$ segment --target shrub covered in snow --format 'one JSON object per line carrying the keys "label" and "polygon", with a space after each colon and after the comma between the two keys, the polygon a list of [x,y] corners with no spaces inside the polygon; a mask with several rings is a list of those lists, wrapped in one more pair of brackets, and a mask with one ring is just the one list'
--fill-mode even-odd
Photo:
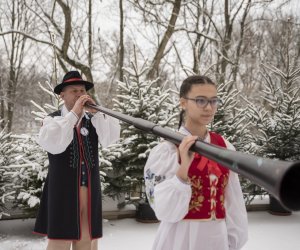
{"label": "shrub covered in snow", "polygon": [[[247,115],[251,123],[251,133],[247,134],[252,137],[251,149],[254,154],[264,157],[285,160],[300,160],[300,90],[299,86],[300,68],[292,66],[289,58],[286,63],[286,69],[282,70],[271,65],[262,64],[262,73],[264,81],[260,93],[260,102],[253,103],[249,102]],[[244,194],[250,194],[250,196],[244,196],[251,202],[255,195],[260,194],[266,194],[266,191],[250,182],[249,180],[243,178],[242,182]]]}
{"label": "shrub covered in snow", "polygon": [[13,143],[14,141],[15,149],[11,153],[10,159],[11,158],[9,167],[12,180],[14,184],[14,189],[16,196],[16,202],[19,207],[26,209],[34,210],[38,207],[42,190],[43,185],[47,175],[48,163],[47,155],[40,147],[37,143],[35,137],[28,135],[12,135]]}
{"label": "shrub covered in snow", "polygon": [[253,139],[256,146],[256,154],[265,157],[283,160],[300,160],[300,90],[299,86],[300,68],[290,66],[284,70],[279,69],[271,65],[263,65],[263,75],[265,80],[261,92],[261,105],[250,104],[248,115],[250,118],[253,126],[252,129],[255,135]]}
{"label": "shrub covered in snow", "polygon": [[[160,140],[156,135],[148,134],[135,128],[134,126],[122,123],[121,139],[118,144],[113,145],[102,151],[103,157],[101,166],[106,174],[105,179],[108,184],[105,190],[105,194],[115,197],[125,192],[129,197],[129,202],[136,201],[145,198],[144,191],[144,185],[143,170],[150,151]],[[125,69],[126,75],[124,82],[118,82],[118,92],[117,99],[114,100],[114,109],[119,112],[134,117],[138,117],[152,122],[162,126],[173,127],[177,115],[175,102],[171,97],[169,90],[165,90],[157,84],[157,80],[147,80],[145,78],[147,67],[138,68],[137,63],[132,63],[132,68]]]}
{"label": "shrub covered in snow", "polygon": [[[10,193],[10,181],[9,177],[6,173],[6,169],[4,166],[8,165],[9,161],[9,157],[7,153],[8,152],[10,147],[11,147],[10,135],[11,134],[6,132],[6,128],[4,125],[4,127],[0,132],[0,219],[1,219],[3,215],[9,215],[6,207],[5,204],[8,199],[11,198]],[[5,122],[2,120],[0,120],[0,124]]]}

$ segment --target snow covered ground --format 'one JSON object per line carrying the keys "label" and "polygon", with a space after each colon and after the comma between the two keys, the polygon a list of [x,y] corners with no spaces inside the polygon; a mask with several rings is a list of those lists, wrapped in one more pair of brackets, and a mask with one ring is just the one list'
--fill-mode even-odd
{"label": "snow covered ground", "polygon": [[[243,250],[296,250],[300,249],[300,212],[294,213],[290,216],[276,216],[272,215],[267,212],[248,212],[249,224],[249,241]],[[150,250],[158,224],[145,224],[137,222],[133,219],[124,219],[120,220],[104,221],[104,236],[99,242],[99,250]],[[10,220],[0,221],[0,250],[42,250],[46,248],[46,238],[40,237],[32,234],[31,231],[34,223],[34,219],[29,219],[25,220]]]}

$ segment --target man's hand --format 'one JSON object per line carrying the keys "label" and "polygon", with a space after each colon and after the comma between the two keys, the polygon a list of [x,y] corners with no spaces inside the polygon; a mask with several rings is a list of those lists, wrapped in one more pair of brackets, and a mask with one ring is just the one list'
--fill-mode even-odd
{"label": "man's hand", "polygon": [[84,109],[88,111],[94,113],[92,112],[97,112],[97,110],[86,107],[83,106],[87,103],[96,104],[94,100],[88,95],[83,95],[78,98],[78,99],[75,103],[74,108],[73,106],[72,111],[79,117],[81,117],[82,114]]}
{"label": "man's hand", "polygon": [[[98,110],[85,106],[84,109],[90,113],[92,113],[93,114],[98,112]],[[93,102],[88,102],[88,103],[97,105],[94,103],[96,102],[91,103]]]}

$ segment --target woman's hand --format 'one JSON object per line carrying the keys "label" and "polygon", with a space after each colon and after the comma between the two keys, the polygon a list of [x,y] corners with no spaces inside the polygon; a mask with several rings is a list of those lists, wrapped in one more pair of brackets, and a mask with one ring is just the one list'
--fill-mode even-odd
{"label": "woman's hand", "polygon": [[189,135],[185,137],[184,138],[179,146],[179,155],[181,160],[181,164],[176,174],[181,180],[186,181],[188,180],[188,171],[191,164],[194,158],[194,153],[190,151],[189,152],[190,147],[194,144],[198,137],[196,136]]}

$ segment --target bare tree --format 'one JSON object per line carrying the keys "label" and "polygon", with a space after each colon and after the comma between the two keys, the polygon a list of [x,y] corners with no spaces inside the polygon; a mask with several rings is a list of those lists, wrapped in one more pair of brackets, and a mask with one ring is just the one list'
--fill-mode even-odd
{"label": "bare tree", "polygon": [[120,26],[119,30],[120,36],[119,51],[119,66],[118,64],[119,70],[119,80],[122,81],[123,81],[123,77],[124,75],[123,71],[124,61],[124,52],[125,54],[124,47],[124,15],[123,4],[123,0],[119,0],[120,18]]}
{"label": "bare tree", "polygon": [[[276,60],[280,64],[280,58],[272,52],[272,47],[281,40],[280,36],[284,36],[284,25],[280,26],[280,34],[276,34],[275,27],[271,21],[282,18],[267,11],[270,1],[260,0],[228,0],[218,1],[214,0],[192,1],[170,0],[166,1],[128,0],[117,0],[107,3],[113,11],[112,15],[118,27],[112,28],[111,33],[100,34],[101,23],[94,22],[97,9],[99,2],[90,0],[86,1],[64,0],[26,0],[11,1],[5,0],[9,7],[21,2],[35,19],[35,30],[28,30],[15,26],[9,26],[0,20],[0,35],[6,41],[5,45],[11,46],[12,37],[18,37],[25,42],[34,41],[36,46],[45,52],[40,61],[44,60],[50,69],[49,58],[55,53],[60,73],[74,68],[79,70],[90,81],[94,81],[94,77],[98,77],[101,88],[96,86],[105,101],[110,102],[114,93],[114,86],[116,79],[123,81],[123,68],[129,65],[133,48],[142,61],[149,60],[148,78],[155,78],[159,75],[163,82],[164,78],[170,81],[166,84],[174,83],[174,87],[182,78],[182,73],[187,75],[193,73],[199,74],[209,72],[218,83],[229,81],[228,89],[239,88],[250,91],[254,90],[253,86],[259,81],[259,60]],[[2,91],[7,98],[17,98],[12,96],[13,88],[9,88],[6,79],[2,77]],[[11,71],[12,84],[17,67],[8,67],[7,72]],[[293,43],[300,54],[299,41],[296,34]],[[298,34],[297,21],[293,19],[293,33]],[[254,6],[261,6],[262,14],[254,13]],[[278,7],[280,9],[286,7],[289,1],[285,0],[283,5]],[[21,55],[21,42],[19,50],[13,50]],[[37,77],[39,71],[43,71],[35,67]],[[0,47],[4,52],[7,47]],[[7,93],[8,89],[12,92]]]}
{"label": "bare tree", "polygon": [[[209,8],[207,0],[204,1],[196,1],[189,4],[184,5],[183,11],[184,11],[183,17],[184,24],[183,28],[178,29],[178,31],[182,30],[186,32],[187,38],[191,45],[192,51],[192,55],[193,60],[192,71],[196,74],[200,74],[201,63],[201,59],[206,55],[205,50],[211,43],[216,41],[215,38],[209,36],[211,27],[213,22],[204,14],[204,12],[208,13],[209,12],[212,16],[213,10],[213,5]],[[207,62],[206,60],[206,64],[214,64],[211,62]]]}
{"label": "bare tree", "polygon": [[[20,78],[22,70],[22,64],[24,60],[25,54],[28,50],[27,44],[32,44],[32,41],[45,45],[44,48],[49,53],[53,47],[59,64],[64,71],[68,71],[72,67],[81,71],[88,81],[93,81],[92,70],[93,61],[92,10],[92,0],[88,0],[87,11],[82,14],[85,18],[72,21],[72,12],[75,8],[69,4],[69,1],[59,0],[54,0],[50,3],[46,1],[33,0],[29,1],[22,0],[12,1],[6,0],[6,7],[1,4],[1,13],[7,13],[6,16],[11,19],[5,23],[0,21],[0,35],[4,42],[6,54],[9,59],[9,79],[6,87],[2,82],[2,93],[5,89],[7,104],[0,107],[8,107],[5,112],[8,122],[8,128],[10,131],[12,122],[18,82],[20,82]],[[4,9],[11,9],[11,12],[5,12]],[[32,23],[29,23],[34,19],[35,29]],[[62,16],[63,20],[56,18]],[[29,65],[28,69],[32,68]]]}
{"label": "bare tree", "polygon": [[160,61],[161,61],[165,51],[165,49],[171,37],[174,32],[174,30],[179,13],[181,5],[181,0],[175,0],[173,4],[173,7],[172,14],[169,21],[167,28],[161,41],[159,45],[155,55],[152,61],[152,64],[147,76],[150,80],[151,79],[155,78],[159,72],[159,67]]}
{"label": "bare tree", "polygon": [[[181,7],[181,0],[167,1],[160,1],[156,2],[152,1],[144,1],[146,2],[136,0],[132,0],[131,3],[136,7],[142,11],[144,18],[148,23],[150,19],[156,24],[166,29],[163,35],[161,40],[159,41],[158,46],[153,59],[151,61],[151,65],[148,73],[146,78],[153,79],[159,75],[159,67],[160,63],[166,52],[166,47],[173,34],[175,31],[176,22],[178,18]],[[161,19],[162,16],[160,12],[163,7],[167,8],[171,4],[172,8],[171,15],[166,25]],[[155,8],[159,5],[159,11]]]}
{"label": "bare tree", "polygon": [[[2,95],[6,97],[4,101],[2,98],[1,112],[3,117],[5,116],[7,123],[7,127],[8,131],[11,131],[14,112],[14,108],[16,99],[17,87],[21,84],[22,70],[25,55],[29,45],[29,41],[25,37],[20,34],[16,33],[12,33],[8,36],[1,36],[4,44],[4,50],[9,63],[8,72],[7,84],[2,83],[1,86]],[[4,26],[10,25],[9,26],[11,30],[22,30],[25,32],[30,32],[32,21],[32,17],[26,8],[23,0],[19,0],[15,1],[6,1],[1,7],[3,12],[4,7],[6,15],[2,15],[6,18],[0,20],[0,31],[3,31]]]}
{"label": "bare tree", "polygon": [[89,0],[88,3],[88,45],[89,43],[88,50],[88,63],[90,68],[92,68],[93,56],[92,58],[93,48],[93,40],[92,23],[92,0]]}
{"label": "bare tree", "polygon": [[[217,37],[218,42],[216,45],[217,50],[218,58],[217,70],[218,74],[217,78],[219,83],[224,83],[226,78],[228,78],[228,75],[226,75],[227,67],[229,64],[233,65],[233,78],[237,79],[236,78],[237,72],[237,67],[236,63],[238,63],[242,45],[246,19],[251,7],[251,0],[236,1],[224,0],[224,7],[223,16],[224,26],[219,26],[214,20],[213,23]],[[232,52],[235,46],[233,39],[233,33],[235,28],[236,22],[240,22],[240,36],[238,40],[237,50],[236,53]],[[232,84],[229,88],[233,88]],[[208,17],[212,20],[211,16]],[[233,80],[233,84],[235,83]]]}
{"label": "bare tree", "polygon": [[[85,64],[83,63],[79,60],[71,57],[68,52],[71,46],[70,44],[72,35],[72,17],[71,6],[70,6],[62,0],[56,0],[58,4],[63,12],[64,21],[65,23],[63,32],[58,26],[58,25],[53,17],[51,20],[53,26],[61,36],[63,39],[63,41],[59,48],[57,48],[58,54],[59,60],[60,58],[60,63],[63,64],[63,60],[69,64],[77,69],[78,69],[85,75],[87,80],[93,82],[93,78],[91,69],[89,65],[90,64]],[[93,52],[92,51],[91,48],[91,44],[89,44],[89,53]],[[90,58],[93,56],[90,54],[88,54],[88,58]],[[89,34],[89,40],[91,35],[92,34]],[[91,1],[89,1],[89,4],[91,4]],[[91,62],[91,58],[89,61]]]}
{"label": "bare tree", "polygon": [[[2,77],[0,75],[0,120],[1,122],[4,118],[5,113],[4,108],[4,94],[2,81]],[[3,129],[5,125],[4,124],[2,121],[0,124],[0,129]]]}
{"label": "bare tree", "polygon": [[[72,15],[72,11],[76,9],[75,7],[70,5],[70,3],[75,4],[72,2],[61,0],[54,0],[50,9],[46,1],[42,2],[39,0],[34,0],[35,5],[31,2],[25,6],[34,13],[43,25],[41,32],[43,37],[39,38],[34,37],[27,33],[16,30],[1,34],[3,35],[10,33],[17,33],[21,34],[25,37],[33,40],[37,42],[42,43],[55,48],[57,54],[57,58],[61,67],[65,72],[71,66],[81,71],[88,81],[93,82],[92,67],[93,50],[92,43],[92,0],[88,0],[88,10],[86,14],[87,20],[87,32],[84,32],[84,23],[82,24],[77,20],[73,23]],[[88,49],[84,48],[85,33],[87,35],[88,43]],[[53,34],[55,34],[57,44],[53,44]],[[64,23],[60,22],[61,18],[56,18],[62,15]],[[75,29],[75,22],[78,26]],[[83,51],[85,55],[83,56]],[[84,18],[83,22],[85,22]]]}

